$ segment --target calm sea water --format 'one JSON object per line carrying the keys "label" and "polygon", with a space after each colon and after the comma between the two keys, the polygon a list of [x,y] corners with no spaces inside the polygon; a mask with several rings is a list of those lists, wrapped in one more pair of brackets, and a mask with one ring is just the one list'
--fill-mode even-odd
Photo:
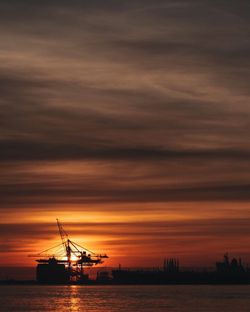
{"label": "calm sea water", "polygon": [[250,286],[0,286],[0,311],[8,312],[15,311],[41,311],[46,312],[55,311],[62,312],[66,311],[111,312],[122,311],[131,312],[135,312],[182,311],[194,312],[195,311],[214,312],[231,311],[238,312],[250,311]]}

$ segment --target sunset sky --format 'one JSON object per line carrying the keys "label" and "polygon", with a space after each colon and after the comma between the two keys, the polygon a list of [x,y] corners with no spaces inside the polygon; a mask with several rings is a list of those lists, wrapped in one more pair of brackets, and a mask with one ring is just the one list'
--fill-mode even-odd
{"label": "sunset sky", "polygon": [[85,0],[57,1],[5,0],[0,2],[0,232],[0,266],[35,266],[34,258],[26,257],[60,242],[55,219],[60,219],[73,240],[93,251],[106,253],[111,257],[104,263],[109,266],[160,266],[164,257],[178,257],[182,266],[213,265],[226,251],[250,264],[250,62],[250,5],[248,0],[155,0]]}

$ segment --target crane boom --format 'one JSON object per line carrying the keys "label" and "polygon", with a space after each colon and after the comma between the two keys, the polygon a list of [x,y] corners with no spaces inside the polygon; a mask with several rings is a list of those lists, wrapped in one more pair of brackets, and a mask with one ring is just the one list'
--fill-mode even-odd
{"label": "crane boom", "polygon": [[67,232],[64,229],[58,218],[57,220],[56,218],[59,231],[61,237],[62,243],[65,249],[68,262],[69,268],[71,265],[71,253],[70,240],[69,240]]}
{"label": "crane boom", "polygon": [[62,225],[59,220],[60,219],[56,219],[57,223],[57,224],[61,238],[63,244],[64,244],[66,243],[68,239],[68,235],[66,231],[64,230]]}

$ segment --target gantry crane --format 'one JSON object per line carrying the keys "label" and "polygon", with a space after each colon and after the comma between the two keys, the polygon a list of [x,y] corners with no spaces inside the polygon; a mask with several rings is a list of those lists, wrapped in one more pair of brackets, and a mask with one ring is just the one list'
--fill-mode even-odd
{"label": "gantry crane", "polygon": [[68,233],[64,230],[62,223],[57,219],[56,219],[59,232],[61,239],[61,243],[34,255],[28,255],[31,256],[40,257],[36,261],[41,264],[64,264],[67,271],[71,280],[79,280],[83,278],[84,274],[84,267],[88,267],[102,263],[104,258],[108,258],[107,254],[97,254],[69,239]]}

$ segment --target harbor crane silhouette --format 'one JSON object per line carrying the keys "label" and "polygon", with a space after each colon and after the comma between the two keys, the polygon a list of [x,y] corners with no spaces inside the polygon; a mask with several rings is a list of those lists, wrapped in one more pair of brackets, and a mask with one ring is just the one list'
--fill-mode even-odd
{"label": "harbor crane silhouette", "polygon": [[56,219],[59,232],[61,239],[61,243],[48,249],[44,250],[37,254],[28,255],[32,257],[37,257],[36,261],[38,262],[37,271],[37,280],[46,282],[79,281],[85,279],[84,271],[84,267],[91,267],[91,266],[103,263],[103,259],[109,257],[105,254],[97,254],[73,241],[69,238],[68,234],[64,229],[62,223],[57,219]]}

